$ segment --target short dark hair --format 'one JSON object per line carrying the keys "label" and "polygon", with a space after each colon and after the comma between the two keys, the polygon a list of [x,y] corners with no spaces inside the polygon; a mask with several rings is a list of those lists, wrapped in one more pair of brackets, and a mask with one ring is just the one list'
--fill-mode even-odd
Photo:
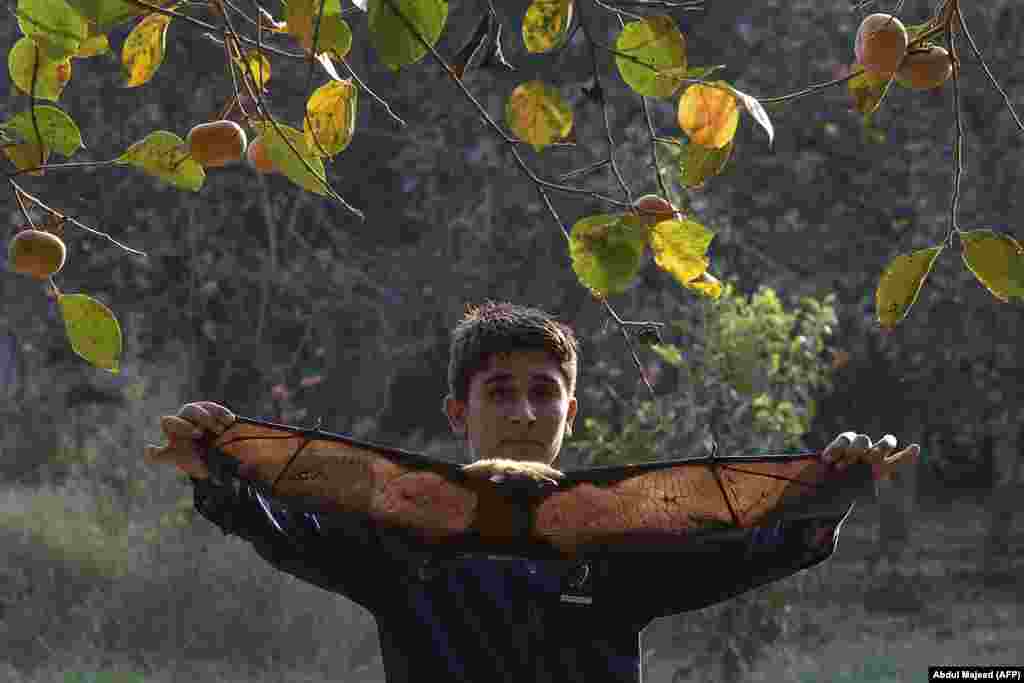
{"label": "short dark hair", "polygon": [[451,333],[448,375],[449,393],[460,402],[468,401],[469,388],[473,374],[487,368],[492,354],[528,350],[546,350],[558,364],[571,396],[575,394],[578,365],[578,341],[572,328],[541,309],[504,302],[487,301],[480,305],[467,304],[465,315]]}

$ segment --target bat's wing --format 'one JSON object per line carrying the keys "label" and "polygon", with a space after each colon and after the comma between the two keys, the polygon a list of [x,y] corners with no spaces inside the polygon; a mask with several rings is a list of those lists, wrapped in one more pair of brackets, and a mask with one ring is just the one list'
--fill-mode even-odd
{"label": "bat's wing", "polygon": [[258,483],[271,495],[299,508],[324,514],[345,513],[363,516],[381,525],[404,528],[426,540],[436,542],[466,534],[475,518],[477,494],[466,485],[457,465],[414,453],[363,442],[336,434],[238,417],[233,425],[210,444],[207,462],[211,469]]}
{"label": "bat's wing", "polygon": [[602,553],[662,551],[684,539],[697,541],[786,520],[834,515],[841,516],[856,498],[874,495],[869,465],[850,466],[841,477],[829,473],[818,451],[789,455],[719,456],[591,469],[569,473],[561,489],[546,497],[536,508],[530,534],[553,545],[564,555]]}
{"label": "bat's wing", "polygon": [[690,542],[722,539],[749,528],[783,520],[832,515],[841,516],[855,498],[872,495],[870,467],[859,465],[847,468],[842,477],[828,475],[819,454],[712,457],[586,469],[567,473],[555,491],[538,493],[469,478],[456,464],[338,434],[238,417],[235,423],[209,445],[206,461],[214,477],[235,476],[251,482],[288,505],[326,515],[347,514],[362,516],[383,528],[399,529],[437,547],[459,552],[538,557],[571,557],[593,553],[678,552]]}

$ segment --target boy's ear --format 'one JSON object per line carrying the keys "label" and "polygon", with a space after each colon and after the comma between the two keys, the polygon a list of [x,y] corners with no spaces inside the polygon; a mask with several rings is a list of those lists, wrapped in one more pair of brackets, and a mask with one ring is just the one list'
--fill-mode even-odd
{"label": "boy's ear", "polygon": [[451,429],[455,434],[462,435],[465,433],[465,414],[466,408],[465,404],[456,400],[451,394],[447,394],[442,402],[442,410],[448,419]]}

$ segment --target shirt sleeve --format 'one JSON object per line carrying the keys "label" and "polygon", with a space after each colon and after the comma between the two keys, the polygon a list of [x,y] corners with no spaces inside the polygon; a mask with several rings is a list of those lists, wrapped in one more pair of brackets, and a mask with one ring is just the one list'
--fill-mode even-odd
{"label": "shirt sleeve", "polygon": [[595,587],[595,602],[600,601],[624,613],[633,615],[637,623],[646,624],[652,619],[704,608],[817,565],[830,557],[836,549],[840,528],[855,507],[852,503],[843,516],[837,517],[806,519],[751,529],[721,543],[709,544],[707,550],[658,556],[639,561],[636,557],[607,560]]}
{"label": "shirt sleeve", "polygon": [[248,541],[259,555],[275,568],[326,590],[343,595],[373,612],[379,603],[396,565],[394,554],[387,551],[370,524],[356,519],[344,519],[342,515],[332,515],[329,520],[318,514],[290,510],[283,502],[261,492],[252,483],[236,478],[218,479],[211,477],[203,480],[192,478],[195,508],[199,514],[217,526],[227,535],[235,535]]}

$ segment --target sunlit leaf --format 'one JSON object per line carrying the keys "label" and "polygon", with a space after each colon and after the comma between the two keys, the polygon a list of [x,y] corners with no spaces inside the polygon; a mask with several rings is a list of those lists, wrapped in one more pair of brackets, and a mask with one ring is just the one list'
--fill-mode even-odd
{"label": "sunlit leaf", "polygon": [[[253,123],[264,143],[268,155],[274,167],[296,184],[310,192],[322,195],[335,196],[324,186],[326,175],[322,159],[307,146],[304,132],[282,124],[278,124],[285,137],[280,135],[270,121]],[[300,156],[297,157],[288,144],[290,142]],[[303,159],[313,170],[312,174],[305,166]]]}
{"label": "sunlit leaf", "polygon": [[536,80],[521,84],[514,89],[506,104],[506,123],[518,138],[532,145],[535,150],[539,152],[549,145],[568,136],[573,127],[573,115],[572,111],[555,88]]}
{"label": "sunlit leaf", "polygon": [[705,254],[715,234],[696,221],[689,219],[660,221],[651,228],[648,240],[657,265],[677,279],[680,283],[685,285],[699,277],[708,268],[709,261]]}
{"label": "sunlit leaf", "polygon": [[[94,24],[98,33],[106,33],[116,26],[137,17],[150,13],[150,9],[133,3],[128,0],[67,0],[68,4],[75,8],[81,16]],[[176,0],[148,0],[148,4],[166,8],[174,5]]]}
{"label": "sunlit leaf", "polygon": [[122,48],[122,62],[126,76],[125,87],[135,87],[145,84],[153,77],[163,61],[165,53],[167,29],[173,17],[162,14],[154,13],[147,16],[135,26],[126,39]]}
{"label": "sunlit leaf", "polygon": [[620,74],[628,86],[641,95],[652,97],[670,97],[677,91],[679,83],[672,78],[658,77],[659,72],[680,73],[670,70],[687,68],[686,39],[671,16],[658,15],[627,23],[617,38],[615,44],[616,55],[615,60]]}
{"label": "sunlit leaf", "polygon": [[740,91],[733,87],[730,87],[731,90],[759,125],[767,132],[769,139],[769,147],[771,147],[774,137],[774,129],[767,112],[758,100],[754,97]]}
{"label": "sunlit leaf", "polygon": [[108,36],[104,34],[90,34],[81,44],[78,50],[73,56],[80,59],[89,58],[110,53],[111,51]]}
{"label": "sunlit leaf", "polygon": [[297,39],[308,55],[312,52],[314,37],[316,38],[316,54],[329,53],[340,59],[344,58],[351,49],[352,39],[351,29],[341,15],[342,11],[339,0],[324,0],[322,15],[317,29],[317,17],[321,10],[321,0],[291,0],[286,7],[286,24],[288,33]]}
{"label": "sunlit leaf", "polygon": [[535,53],[542,53],[550,51],[562,45],[568,36],[568,32],[572,22],[574,5],[574,0],[534,0],[527,9],[522,22],[522,32],[524,44],[528,52]]}
{"label": "sunlit leaf", "polygon": [[271,66],[270,61],[255,48],[253,48],[245,53],[240,59],[236,59],[239,68],[247,79],[252,79],[253,84],[256,89],[262,90],[270,80],[271,76]]}
{"label": "sunlit leaf", "polygon": [[8,53],[8,63],[11,80],[17,89],[26,94],[33,91],[33,72],[35,72],[34,96],[39,99],[57,101],[71,77],[72,71],[71,59],[67,57],[59,60],[52,60],[46,57],[44,52],[28,37],[21,37]]}
{"label": "sunlit leaf", "polygon": [[[70,157],[82,148],[82,133],[71,117],[51,105],[40,105],[36,108],[36,124],[32,123],[32,114],[27,111],[18,113],[0,125],[3,129],[17,134],[26,143],[4,147],[4,152],[18,170],[40,166],[39,146],[45,147],[44,161],[51,150],[64,157]],[[41,171],[32,175],[43,175]],[[35,134],[38,125],[39,135]]]}
{"label": "sunlit leaf", "polygon": [[695,84],[688,87],[680,99],[678,107],[678,124],[691,140],[707,147],[718,148],[725,147],[734,137],[738,125],[739,115],[736,98],[731,91],[731,86],[719,80],[716,88],[709,85]]}
{"label": "sunlit leaf", "polygon": [[356,123],[358,90],[350,80],[340,81],[332,80],[316,89],[307,102],[307,113],[304,123],[304,135],[307,148],[319,155],[332,157],[345,149],[351,141]]}
{"label": "sunlit leaf", "polygon": [[940,246],[916,251],[910,254],[901,254],[891,261],[881,276],[876,293],[876,317],[883,329],[892,329],[906,316],[910,308],[914,304],[934,262],[944,247]]}
{"label": "sunlit leaf", "polygon": [[60,294],[58,300],[69,342],[73,351],[94,366],[107,370],[115,374],[119,374],[119,359],[122,353],[122,336],[120,327],[116,317],[110,309],[102,303],[84,294]]}
{"label": "sunlit leaf", "polygon": [[860,71],[847,82],[848,90],[853,97],[855,109],[862,114],[870,114],[877,110],[889,88],[893,79],[875,76],[864,70],[862,66],[855,62],[851,67],[851,71]]}
{"label": "sunlit leaf", "polygon": [[581,283],[599,295],[606,297],[624,291],[640,269],[645,244],[647,227],[637,216],[600,214],[583,218],[573,225],[570,237],[570,254],[574,271]]}
{"label": "sunlit leaf", "polygon": [[134,166],[179,188],[198,192],[205,180],[205,171],[201,165],[190,157],[184,140],[172,132],[160,130],[152,132],[143,139],[131,145],[125,153],[116,159],[116,163]]}
{"label": "sunlit leaf", "polygon": [[49,60],[60,60],[75,54],[87,34],[87,23],[65,0],[18,0],[17,11],[17,20],[22,32],[40,46]]}
{"label": "sunlit leaf", "polygon": [[[443,0],[368,0],[368,19],[371,41],[382,63],[394,72],[420,61],[428,51],[418,37],[410,31],[406,22],[410,23],[431,47],[436,47],[444,28],[448,14],[448,1]],[[396,6],[406,20],[404,21],[392,11],[391,5]]]}
{"label": "sunlit leaf", "polygon": [[683,86],[685,81],[696,80],[704,80],[713,73],[725,67],[725,64],[699,67],[675,67],[659,69],[655,77],[655,88],[660,91],[668,90],[673,95]]}
{"label": "sunlit leaf", "polygon": [[706,297],[716,300],[720,297],[723,291],[723,287],[720,281],[712,275],[705,271],[698,277],[683,284],[687,288],[693,290]]}
{"label": "sunlit leaf", "polygon": [[960,232],[963,261],[976,278],[999,300],[1007,302],[1012,298],[1024,298],[1024,247],[1011,236],[985,229]]}
{"label": "sunlit leaf", "polygon": [[682,366],[685,362],[682,353],[676,345],[672,344],[655,344],[649,347],[652,351],[669,364],[676,367]]}
{"label": "sunlit leaf", "polygon": [[730,141],[727,145],[719,149],[702,145],[690,140],[683,149],[683,153],[679,161],[679,172],[678,181],[685,187],[700,187],[708,178],[718,175],[725,167],[734,148],[734,142]]}

